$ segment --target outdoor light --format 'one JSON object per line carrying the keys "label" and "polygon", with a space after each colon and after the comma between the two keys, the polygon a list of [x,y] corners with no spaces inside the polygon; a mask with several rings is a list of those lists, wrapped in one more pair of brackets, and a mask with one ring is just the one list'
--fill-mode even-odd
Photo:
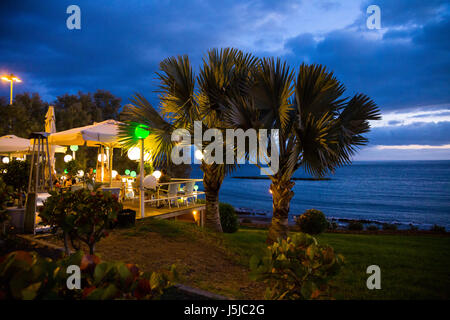
{"label": "outdoor light", "polygon": [[135,132],[134,133],[136,138],[140,139],[144,139],[147,138],[150,133],[147,126],[140,124],[135,128]]}
{"label": "outdoor light", "polygon": [[126,169],[125,172],[126,175],[130,175],[130,170],[128,169]]}
{"label": "outdoor light", "polygon": [[135,171],[131,171],[131,174],[130,172],[131,177],[136,177],[136,175],[137,175]]}
{"label": "outdoor light", "polygon": [[197,191],[198,189],[198,185],[194,185],[194,190]]}
{"label": "outdoor light", "polygon": [[71,155],[65,155],[64,158],[64,162],[68,163],[69,162],[73,159]]}
{"label": "outdoor light", "polygon": [[116,170],[112,170],[112,177],[113,179],[117,177],[116,176],[118,175],[118,173]]}
{"label": "outdoor light", "polygon": [[130,160],[131,160],[135,161],[140,159],[140,149],[137,147],[133,147],[128,150],[127,154]]}
{"label": "outdoor light", "polygon": [[269,193],[272,194],[272,190],[270,189],[269,188]]}
{"label": "outdoor light", "polygon": [[84,175],[84,171],[82,170],[78,170],[77,174],[78,176],[78,177],[82,178]]}
{"label": "outdoor light", "polygon": [[202,154],[201,150],[197,150],[196,149],[195,154],[196,159],[201,160],[203,159],[203,152]]}
{"label": "outdoor light", "polygon": [[[64,173],[67,174],[68,172],[67,168],[66,170],[65,168]],[[64,177],[64,179],[65,179],[65,178]]]}
{"label": "outdoor light", "polygon": [[157,170],[153,172],[152,175],[157,179],[159,179],[160,178],[162,173],[160,173],[162,172]]}
{"label": "outdoor light", "polygon": [[4,157],[2,160],[2,161],[4,164],[8,164],[10,161],[8,157]]}
{"label": "outdoor light", "polygon": [[79,148],[78,145],[71,145],[70,148],[70,150],[74,152],[78,151]]}
{"label": "outdoor light", "polygon": [[1,78],[2,80],[10,82],[10,105],[12,105],[13,97],[13,83],[16,82],[23,82],[20,79],[12,74],[8,75],[10,76],[2,76]]}
{"label": "outdoor light", "polygon": [[103,158],[103,162],[106,162],[107,158],[105,154],[101,153],[103,154],[98,154],[98,162],[102,162],[102,158]]}

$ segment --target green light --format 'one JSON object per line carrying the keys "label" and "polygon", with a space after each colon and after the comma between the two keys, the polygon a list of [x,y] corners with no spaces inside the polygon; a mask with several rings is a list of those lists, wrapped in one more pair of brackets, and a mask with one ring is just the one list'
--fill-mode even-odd
{"label": "green light", "polygon": [[150,133],[147,126],[143,125],[139,125],[135,128],[135,132],[134,133],[136,138],[140,139],[144,139],[147,138]]}
{"label": "green light", "polygon": [[128,169],[126,169],[125,172],[126,175],[130,175],[130,170]]}
{"label": "green light", "polygon": [[79,148],[78,145],[71,145],[70,148],[70,150],[74,152],[78,151]]}
{"label": "green light", "polygon": [[96,173],[96,169],[94,169],[93,172]]}
{"label": "green light", "polygon": [[68,172],[67,168],[66,170],[65,168],[64,173],[67,174]]}
{"label": "green light", "polygon": [[194,190],[197,191],[198,189],[198,185],[194,185]]}
{"label": "green light", "polygon": [[130,175],[132,176],[130,177],[136,177],[136,172],[135,171],[131,171]]}

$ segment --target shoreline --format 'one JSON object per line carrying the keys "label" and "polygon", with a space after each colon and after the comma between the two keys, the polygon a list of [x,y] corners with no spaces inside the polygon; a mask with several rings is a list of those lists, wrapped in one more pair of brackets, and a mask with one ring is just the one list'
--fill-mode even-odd
{"label": "shoreline", "polygon": [[[341,231],[350,231],[346,228],[349,222],[357,222],[362,223],[364,227],[371,225],[375,225],[381,229],[372,232],[386,232],[391,230],[383,230],[382,226],[387,224],[394,225],[399,229],[394,231],[409,231],[414,232],[418,231],[423,232],[430,232],[436,235],[436,232],[428,230],[435,224],[422,225],[424,224],[405,223],[394,221],[389,221],[391,222],[366,219],[356,219],[344,218],[330,217],[326,216],[327,221],[337,223],[337,230],[329,230],[326,232]],[[253,221],[249,224],[256,224],[266,226],[270,225],[272,216],[265,212],[261,211],[245,209],[246,208],[235,208],[236,213],[238,216],[241,223],[243,219]],[[288,222],[289,227],[295,227],[296,225],[294,218],[299,215],[290,215]],[[373,231],[364,230],[364,232],[371,232]],[[445,227],[447,233],[449,233],[447,227]],[[413,229],[417,227],[417,230]]]}

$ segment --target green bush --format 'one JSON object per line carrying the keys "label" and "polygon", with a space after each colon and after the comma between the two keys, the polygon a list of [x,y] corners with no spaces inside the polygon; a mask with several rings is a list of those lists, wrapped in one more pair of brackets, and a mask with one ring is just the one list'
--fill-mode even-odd
{"label": "green bush", "polygon": [[347,226],[348,230],[356,231],[360,231],[364,229],[364,227],[362,223],[357,221],[350,221]]}
{"label": "green bush", "polygon": [[330,230],[337,230],[338,228],[338,224],[334,221],[330,222],[329,221],[328,228]]}
{"label": "green bush", "polygon": [[390,231],[396,231],[397,229],[397,225],[393,224],[385,223],[384,225],[383,223],[383,227],[382,225],[383,230]]}
{"label": "green bush", "polygon": [[[98,300],[121,299],[156,299],[160,297],[165,289],[171,286],[178,279],[174,265],[167,273],[143,273],[135,265],[118,262],[101,262],[96,255],[85,255],[80,251],[68,257],[57,260],[53,260],[39,256],[36,252],[14,251],[0,258],[0,299],[41,300],[55,299]],[[68,290],[67,281],[69,275],[66,268],[71,265],[80,266],[81,276],[81,289]]]}
{"label": "green bush", "polygon": [[254,256],[250,259],[251,278],[255,280],[264,281],[267,285],[265,299],[287,299],[291,300],[308,299],[321,299],[330,297],[330,287],[329,282],[340,270],[343,260],[342,255],[336,255],[332,247],[325,245],[319,245],[315,238],[305,233],[297,233],[291,238],[289,237],[285,240],[281,240],[268,247],[267,256],[262,257]]}
{"label": "green bush", "polygon": [[367,230],[370,231],[375,231],[379,230],[378,226],[376,225],[369,225],[368,227],[367,225]]}
{"label": "green bush", "polygon": [[21,207],[23,206],[23,194],[27,188],[28,184],[30,168],[30,161],[25,161],[13,160],[8,163],[2,165],[2,172],[1,177],[4,183],[9,186],[12,187],[15,193],[14,198],[18,199],[18,206]]}
{"label": "green bush", "polygon": [[72,177],[76,177],[78,173],[78,172],[81,168],[80,164],[75,160],[70,160],[72,161],[67,162],[65,168],[66,171],[67,169],[67,174],[71,176]]}
{"label": "green bush", "polygon": [[233,233],[237,231],[239,227],[239,222],[238,217],[233,206],[229,204],[225,203],[219,203],[219,207],[220,219],[223,231],[223,232],[228,233]]}
{"label": "green bush", "polygon": [[445,227],[434,224],[431,228],[430,231],[438,233],[446,233],[446,231]]}
{"label": "green bush", "polygon": [[81,189],[74,192],[67,192],[60,194],[55,192],[51,192],[51,196],[46,201],[42,210],[39,214],[43,223],[54,227],[59,228],[63,231],[66,253],[68,253],[68,240],[69,236],[74,246],[74,240],[78,240],[87,244],[90,250],[90,254],[94,254],[95,248],[95,244],[102,238],[107,236],[106,228],[116,221],[118,213],[122,210],[122,206],[117,197],[108,192],[96,191],[98,192],[92,192],[86,189]]}
{"label": "green bush", "polygon": [[311,235],[315,235],[319,234],[323,232],[327,229],[328,225],[328,221],[322,211],[314,209],[308,209],[301,215],[297,218],[296,222],[300,229],[300,231]]}

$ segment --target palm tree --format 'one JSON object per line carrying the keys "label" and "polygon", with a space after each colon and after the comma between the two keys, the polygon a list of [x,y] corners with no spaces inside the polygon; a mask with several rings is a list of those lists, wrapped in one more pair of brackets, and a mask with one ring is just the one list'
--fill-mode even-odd
{"label": "palm tree", "polygon": [[[188,56],[171,57],[161,62],[158,77],[160,81],[159,91],[161,104],[160,112],[156,111],[144,97],[138,94],[131,100],[134,104],[124,109],[123,116],[125,121],[120,130],[124,147],[130,147],[138,143],[132,135],[137,124],[143,124],[152,129],[150,135],[145,141],[145,150],[151,150],[157,166],[170,161],[170,155],[175,144],[171,139],[172,132],[182,128],[188,130],[193,137],[194,129],[194,121],[201,121],[203,131],[210,128],[225,130],[223,119],[228,95],[232,92],[239,92],[243,94],[248,85],[245,85],[251,74],[250,69],[256,64],[256,59],[249,54],[245,54],[238,50],[229,48],[220,50],[214,49],[209,51],[197,78],[194,74]],[[213,231],[222,232],[218,207],[219,201],[219,191],[224,178],[227,173],[233,170],[233,166],[223,164],[209,163],[203,159],[200,169],[204,172],[203,180],[206,202],[205,226]],[[202,149],[206,144],[201,144]]]}
{"label": "palm tree", "polygon": [[254,81],[247,97],[235,95],[228,100],[229,106],[225,119],[228,126],[245,129],[254,128],[279,129],[278,142],[269,140],[269,143],[277,143],[279,151],[279,171],[269,176],[271,180],[270,192],[273,198],[273,216],[267,239],[269,243],[287,237],[290,202],[294,194],[292,190],[294,184],[292,177],[297,168],[304,167],[310,174],[321,176],[333,171],[337,167],[351,163],[351,158],[359,146],[365,145],[368,141],[363,135],[369,131],[370,127],[368,121],[380,119],[378,108],[372,100],[363,94],[357,94],[350,99],[341,97],[346,89],[326,68],[320,65],[301,65],[296,80],[294,74],[286,64],[277,59],[261,59],[254,75]]}

